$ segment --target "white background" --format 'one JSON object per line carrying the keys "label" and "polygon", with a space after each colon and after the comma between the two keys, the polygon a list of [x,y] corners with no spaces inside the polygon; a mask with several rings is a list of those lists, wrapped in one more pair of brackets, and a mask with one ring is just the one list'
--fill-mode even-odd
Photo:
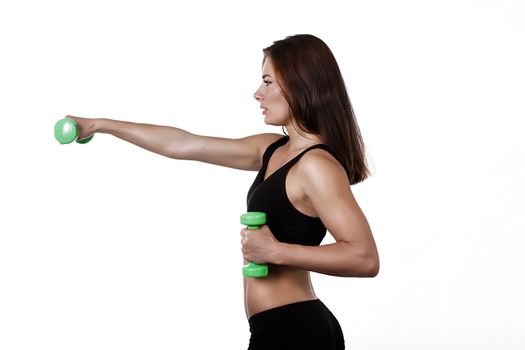
{"label": "white background", "polygon": [[381,257],[381,272],[375,279],[338,278],[313,274],[316,292],[340,320],[350,349],[525,349],[524,254],[525,145],[522,122],[525,115],[525,5],[518,0],[390,1],[266,1],[262,2],[194,1],[178,5],[168,1],[1,1],[0,6],[0,115],[2,120],[0,190],[0,349],[246,349],[249,335],[243,308],[238,216],[245,210],[245,194],[255,174],[191,162],[175,161],[150,153],[107,135],[98,135],[90,144],[61,146],[53,139],[53,124],[66,114],[112,118],[181,127],[194,133],[230,137],[281,130],[265,126],[253,93],[259,84],[263,48],[290,34],[309,33],[319,36],[332,48],[343,72],[374,170],[374,177],[352,188],[373,229]]}

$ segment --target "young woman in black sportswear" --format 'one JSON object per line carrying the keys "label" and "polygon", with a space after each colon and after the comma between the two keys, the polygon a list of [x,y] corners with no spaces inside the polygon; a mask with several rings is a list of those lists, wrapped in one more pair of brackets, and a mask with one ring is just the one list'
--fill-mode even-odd
{"label": "young woman in black sportswear", "polygon": [[[259,171],[247,195],[247,210],[266,212],[269,221],[254,234],[249,234],[245,228],[241,232],[242,252],[246,261],[270,264],[270,275],[265,278],[244,278],[245,306],[251,333],[249,349],[344,349],[344,336],[338,321],[327,307],[316,296],[310,278],[310,271],[342,277],[375,277],[379,269],[379,259],[373,236],[367,221],[352,193],[350,185],[364,181],[369,174],[365,158],[363,142],[338,65],[331,51],[323,41],[313,35],[295,35],[275,42],[263,51],[262,83],[253,96],[260,104],[265,124],[283,126],[287,135],[263,134],[234,139],[196,135],[178,128],[105,119],[70,117],[80,125],[79,139],[98,132],[110,134],[153,152],[176,159],[195,160],[238,169]],[[327,231],[334,237],[336,243],[320,245]]]}

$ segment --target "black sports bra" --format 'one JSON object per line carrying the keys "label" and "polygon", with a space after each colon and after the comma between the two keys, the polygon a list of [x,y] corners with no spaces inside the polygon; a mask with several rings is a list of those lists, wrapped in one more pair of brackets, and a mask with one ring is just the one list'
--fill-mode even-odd
{"label": "black sports bra", "polygon": [[326,234],[326,229],[322,221],[318,218],[311,217],[300,212],[290,203],[286,191],[285,183],[286,177],[289,171],[301,158],[304,154],[313,149],[321,148],[333,155],[333,153],[325,144],[317,144],[306,149],[274,172],[266,179],[264,179],[268,164],[271,157],[275,150],[288,142],[289,138],[285,136],[272,144],[267,148],[263,156],[263,164],[248,192],[247,201],[247,207],[248,211],[258,211],[267,213],[267,224],[278,241],[288,243],[315,246],[320,244]]}

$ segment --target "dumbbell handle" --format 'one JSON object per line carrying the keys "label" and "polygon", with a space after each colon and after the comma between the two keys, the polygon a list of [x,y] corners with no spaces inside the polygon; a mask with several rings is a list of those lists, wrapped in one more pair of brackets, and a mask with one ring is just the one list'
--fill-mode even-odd
{"label": "dumbbell handle", "polygon": [[[249,212],[241,215],[241,224],[246,225],[248,229],[252,229],[253,230],[257,229],[262,225],[266,223],[266,214],[261,212]],[[243,274],[245,277],[260,278],[268,276],[268,266],[265,264],[259,264],[250,262],[243,267]]]}

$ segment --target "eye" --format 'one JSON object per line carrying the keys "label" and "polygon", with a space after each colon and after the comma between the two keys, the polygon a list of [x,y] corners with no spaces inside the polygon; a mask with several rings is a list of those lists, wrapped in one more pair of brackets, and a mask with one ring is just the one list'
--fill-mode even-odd
{"label": "eye", "polygon": [[273,82],[267,80],[263,80],[263,83],[267,86]]}

